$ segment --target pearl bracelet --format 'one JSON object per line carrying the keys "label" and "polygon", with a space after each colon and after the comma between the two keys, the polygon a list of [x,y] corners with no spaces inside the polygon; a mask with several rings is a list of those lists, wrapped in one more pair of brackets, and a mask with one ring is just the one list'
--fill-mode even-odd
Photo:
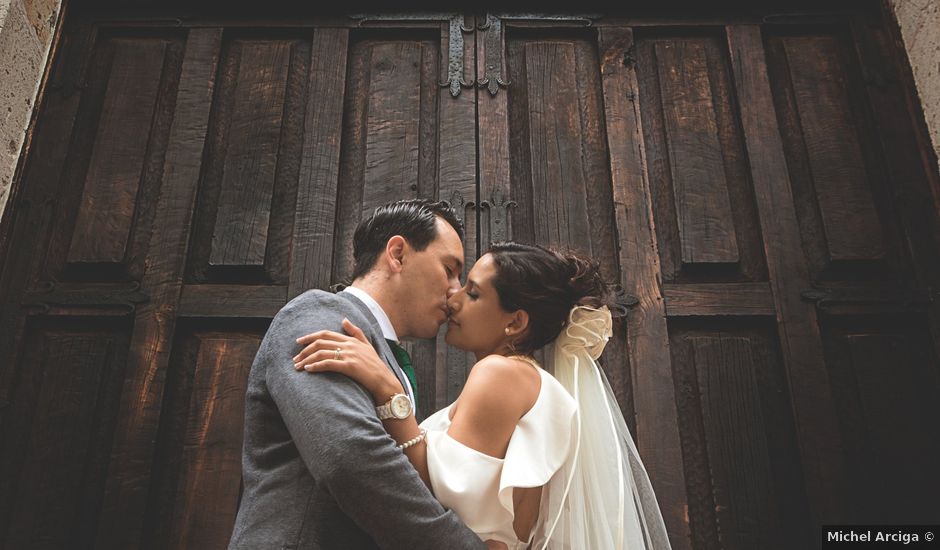
{"label": "pearl bracelet", "polygon": [[402,450],[406,449],[416,444],[425,439],[428,431],[422,428],[421,427],[419,435],[405,442],[398,445],[397,447]]}

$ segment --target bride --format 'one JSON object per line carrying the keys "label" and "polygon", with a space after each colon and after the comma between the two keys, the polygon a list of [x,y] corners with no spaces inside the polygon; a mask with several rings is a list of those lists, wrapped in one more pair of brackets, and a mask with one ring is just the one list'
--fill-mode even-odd
{"label": "bride", "polygon": [[[649,480],[620,410],[597,360],[611,334],[611,308],[618,309],[611,289],[602,279],[596,262],[543,247],[509,242],[493,245],[473,266],[462,289],[449,299],[450,318],[445,342],[474,354],[477,360],[458,399],[418,425],[413,415],[382,421],[434,495],[482,539],[503,542],[511,549],[670,549],[666,530]],[[295,359],[295,368],[314,372],[333,371],[349,376],[371,392],[376,403],[386,403],[392,395],[404,393],[401,384],[358,328],[345,319],[344,334],[324,330],[297,340],[305,347]],[[553,378],[533,357],[533,353],[549,343],[554,343]]]}

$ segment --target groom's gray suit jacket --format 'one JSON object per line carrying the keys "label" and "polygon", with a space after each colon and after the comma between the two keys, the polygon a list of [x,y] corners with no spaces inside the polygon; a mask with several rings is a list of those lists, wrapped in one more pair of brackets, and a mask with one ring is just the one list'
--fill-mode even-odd
{"label": "groom's gray suit jacket", "polygon": [[243,494],[229,549],[369,549],[377,547],[403,549],[482,549],[484,543],[451,512],[444,509],[434,498],[377,417],[373,399],[365,389],[347,377],[334,373],[311,373],[294,371],[292,357],[301,350],[295,339],[324,328],[340,332],[344,316],[361,328],[387,363],[396,361],[373,315],[363,303],[349,293],[334,294],[312,289],[289,302],[274,318],[253,362],[247,387],[243,455]]}

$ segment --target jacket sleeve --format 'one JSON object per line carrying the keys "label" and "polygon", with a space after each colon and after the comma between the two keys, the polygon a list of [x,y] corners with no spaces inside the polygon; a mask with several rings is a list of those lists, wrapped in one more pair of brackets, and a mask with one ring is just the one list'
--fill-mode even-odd
{"label": "jacket sleeve", "polygon": [[315,480],[329,490],[341,509],[383,548],[426,548],[483,549],[486,545],[450,511],[445,510],[430,492],[376,415],[372,398],[365,389],[348,377],[335,373],[311,373],[294,371],[292,357],[301,349],[295,340],[305,334],[324,329],[342,332],[341,321],[346,316],[370,335],[370,322],[360,313],[349,308],[341,309],[341,304],[326,302],[317,307],[317,315],[310,315],[308,311],[282,310],[272,323],[262,347],[266,383],[304,463]]}

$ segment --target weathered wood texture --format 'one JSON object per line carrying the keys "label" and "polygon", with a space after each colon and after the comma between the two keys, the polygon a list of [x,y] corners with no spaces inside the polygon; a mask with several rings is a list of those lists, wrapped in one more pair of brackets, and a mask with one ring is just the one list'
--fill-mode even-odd
{"label": "weathered wood texture", "polygon": [[159,423],[165,376],[175,323],[175,311],[182,283],[184,263],[202,158],[221,40],[220,29],[197,29],[189,32],[179,80],[179,89],[163,174],[162,192],[159,200],[148,253],[149,265],[141,283],[142,290],[150,296],[150,301],[136,311],[121,404],[109,467],[104,502],[98,520],[96,546],[104,548],[120,547],[131,548],[139,545],[154,450],[153,444]]}
{"label": "weathered wood texture", "polygon": [[796,122],[800,130],[802,144],[791,145],[795,155],[799,146],[805,153],[808,173],[793,172],[794,176],[812,180],[803,184],[815,192],[814,203],[818,205],[829,261],[878,259],[883,255],[885,247],[872,197],[869,179],[849,99],[850,84],[847,77],[846,64],[841,58],[837,36],[783,36],[773,41],[783,57],[774,59],[774,65],[785,67],[789,82],[788,90],[795,107]]}
{"label": "weathered wood texture", "polygon": [[[485,153],[484,145],[488,141],[481,135],[487,127],[488,108],[477,100],[483,96],[472,89],[465,89],[457,98],[442,95],[438,103],[438,126],[432,130],[437,134],[437,198],[448,202],[464,225],[464,264],[463,281],[479,254],[483,244],[478,237],[480,226],[480,186],[485,175],[501,163]],[[469,371],[475,360],[472,354],[447,345],[444,340],[446,326],[438,336],[435,348],[420,348],[414,358],[422,362],[417,364],[435,364],[434,372],[422,368],[417,371],[419,390],[419,416],[424,417],[454,401],[462,389]],[[483,45],[475,34],[463,36],[464,44],[463,62],[467,81],[473,82],[474,61]],[[440,48],[437,59],[440,68],[449,66],[450,25],[445,23],[440,26]],[[476,22],[472,16],[464,16],[464,23],[471,29]],[[428,148],[422,154],[429,155],[434,152]]]}
{"label": "weathered wood texture", "polygon": [[148,548],[225,548],[233,528],[240,495],[241,452],[243,433],[244,395],[250,365],[260,343],[266,322],[249,333],[230,324],[220,331],[194,330],[192,322],[183,323],[168,370],[164,413],[157,445],[154,473],[144,541]]}
{"label": "weathered wood texture", "polygon": [[805,505],[791,415],[786,397],[786,379],[782,370],[772,321],[766,320],[757,323],[734,319],[701,319],[670,321],[670,348],[676,371],[677,397],[688,486],[689,516],[695,548],[780,548],[811,547],[817,531],[810,530]]}
{"label": "weathered wood texture", "polygon": [[294,217],[294,230],[291,239],[291,269],[288,298],[293,298],[309,288],[327,288],[331,283],[338,179],[348,41],[348,31],[335,29],[318,29],[314,32],[305,110],[303,146]]}
{"label": "weathered wood texture", "polygon": [[[447,200],[465,223],[466,270],[492,241],[514,239],[577,249],[599,261],[603,275],[637,300],[616,326],[601,361],[647,466],[675,549],[813,548],[820,523],[938,522],[938,376],[940,235],[932,171],[884,22],[867,11],[752,24],[661,19],[502,19],[464,16],[462,31],[447,20],[307,20],[181,21],[179,27],[93,17],[77,6],[64,31],[10,217],[0,283],[0,495],[0,547],[224,548],[238,505],[244,387],[252,358],[271,317],[287,300],[306,290],[347,282],[352,272],[352,233],[360,218],[386,202],[414,196]],[[444,345],[443,332],[435,339],[407,342],[417,369],[421,418],[457,398],[474,357]],[[451,63],[463,60],[465,82],[456,98],[443,86]],[[462,57],[451,57],[451,32],[460,32]],[[483,85],[501,64],[503,85]]]}
{"label": "weathered wood texture", "polygon": [[657,67],[671,178],[677,216],[682,264],[711,263],[736,263],[738,257],[726,177],[723,164],[721,146],[719,141],[705,48],[701,41],[676,40],[672,41],[657,41],[653,47]]}
{"label": "weathered wood texture", "polygon": [[822,523],[844,517],[846,486],[841,443],[822,352],[822,343],[815,309],[801,299],[800,292],[810,287],[810,278],[805,258],[800,247],[799,230],[784,152],[775,120],[765,117],[772,109],[771,91],[763,56],[760,30],[755,27],[728,27],[729,44],[742,110],[741,116],[749,154],[776,309],[783,362],[787,374],[798,443],[812,521]]}
{"label": "weathered wood texture", "polygon": [[619,280],[625,291],[637,298],[638,302],[626,319],[629,372],[634,400],[635,422],[631,428],[657,494],[672,546],[678,550],[692,548],[687,490],[687,474],[683,466],[673,368],[667,350],[669,346],[661,272],[661,259],[657,246],[643,127],[637,95],[639,90],[635,65],[626,61],[627,52],[635,51],[635,39],[632,30],[604,29],[600,35],[600,53],[607,140],[610,154],[611,181],[618,248]]}
{"label": "weathered wood texture", "polygon": [[310,47],[310,42],[290,37],[246,37],[235,35],[222,46],[218,87],[213,102],[207,138],[204,174],[200,182],[187,267],[187,280],[200,283],[287,283],[293,215],[298,185],[304,126],[304,110]]}
{"label": "weathered wood texture", "polygon": [[[476,178],[472,95],[453,98],[439,85],[441,58],[448,59],[439,33],[446,35],[448,24],[442,23],[439,31],[431,34],[426,30],[390,35],[380,30],[364,31],[359,40],[348,44],[348,63],[336,203],[335,239],[331,242],[332,264],[331,284],[348,283],[353,270],[352,237],[357,223],[377,207],[396,200],[411,198],[444,199],[457,206],[461,216],[467,218],[467,210],[454,195],[475,199],[473,188]],[[453,383],[459,389],[466,377],[468,362],[463,352],[453,359],[447,357],[442,338],[403,342],[415,365],[418,387],[419,419],[447,404]]]}
{"label": "weathered wood texture", "polygon": [[[604,104],[596,42],[563,33],[556,38],[526,36],[516,39],[509,34],[506,45],[506,65],[513,92],[507,94],[508,116],[504,121],[511,136],[509,151],[509,192],[507,198],[518,205],[510,209],[499,200],[496,181],[483,197],[489,201],[489,235],[497,232],[495,222],[500,219],[505,223],[508,215],[513,239],[575,250],[598,261],[603,274],[610,280],[616,280],[619,271],[616,247],[611,177],[606,148],[606,134],[602,125]],[[609,343],[603,361],[608,378],[630,425],[634,424],[628,360],[625,348],[626,336],[622,320],[618,319],[614,336]]]}
{"label": "weathered wood texture", "polygon": [[650,178],[652,207],[664,282],[694,283],[707,282],[753,282],[766,280],[767,272],[742,132],[729,60],[721,36],[711,32],[653,32],[645,29],[637,38],[634,56],[637,69],[638,89],[635,94],[642,115],[647,165]]}
{"label": "weathered wood texture", "polygon": [[39,115],[37,127],[41,129],[33,140],[30,159],[20,176],[23,182],[23,191],[19,195],[19,204],[8,212],[13,219],[7,226],[11,235],[6,240],[32,244],[8,249],[0,273],[0,353],[7,360],[0,362],[0,418],[7,422],[14,387],[17,359],[23,338],[26,311],[20,304],[23,295],[34,284],[43,265],[47,260],[43,253],[43,246],[47,245],[52,237],[57,202],[62,197],[58,185],[68,156],[70,142],[63,136],[70,136],[75,126],[83,93],[78,86],[94,50],[95,32],[91,25],[75,25],[63,33],[64,50],[53,65],[49,78],[50,91]]}
{"label": "weathered wood texture", "polygon": [[240,41],[230,45],[233,57],[237,57],[237,70],[231,91],[224,83],[219,90],[220,95],[231,93],[231,107],[225,136],[225,153],[218,159],[222,166],[221,188],[212,238],[209,262],[212,266],[259,266],[264,264],[276,167],[290,59],[290,45],[282,42],[252,41]]}
{"label": "weathered wood texture", "polygon": [[0,455],[0,489],[4,496],[0,505],[0,536],[5,548],[62,548],[70,546],[91,547],[96,536],[95,521],[100,509],[112,433],[114,428],[129,340],[126,320],[99,320],[76,318],[30,321],[24,335],[23,349],[17,369],[20,373],[18,389],[8,411],[13,422],[4,422],[0,427],[4,450]]}
{"label": "weathered wood texture", "polygon": [[701,283],[699,284],[667,284],[663,286],[667,314],[671,317],[680,316],[723,315],[737,316],[752,315],[773,316],[775,312],[772,293],[768,283]]}
{"label": "weathered wood texture", "polygon": [[72,238],[68,258],[71,263],[119,263],[124,259],[137,202],[137,194],[147,150],[149,131],[160,89],[159,83],[163,72],[167,43],[157,40],[121,40],[114,43],[114,57],[85,183],[85,190]]}
{"label": "weathered wood texture", "polygon": [[834,393],[845,442],[846,453],[856,459],[848,461],[848,473],[851,480],[851,512],[855,521],[932,522],[937,520],[936,492],[940,485],[940,474],[935,467],[940,459],[940,431],[935,420],[940,416],[937,394],[940,389],[940,371],[923,315],[889,316],[827,319],[824,327],[827,360],[833,381]]}

